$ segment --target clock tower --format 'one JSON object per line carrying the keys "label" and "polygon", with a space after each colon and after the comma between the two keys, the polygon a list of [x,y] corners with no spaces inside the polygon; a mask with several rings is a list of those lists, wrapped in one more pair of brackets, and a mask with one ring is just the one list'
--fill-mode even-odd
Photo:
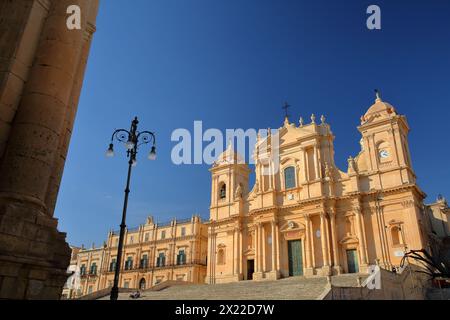
{"label": "clock tower", "polygon": [[409,127],[405,116],[399,115],[392,105],[382,100],[378,91],[376,91],[376,98],[375,102],[361,118],[361,124],[358,128],[362,135],[361,146],[364,156],[358,158],[358,167],[363,167],[370,174],[378,175],[379,179],[372,180],[378,185],[371,187],[390,187],[396,184],[400,181],[402,185],[415,183],[415,175],[413,171],[411,162],[407,136],[409,131]]}
{"label": "clock tower", "polygon": [[248,182],[250,170],[241,157],[234,151],[231,142],[227,149],[218,158],[210,170],[212,175],[212,187],[210,213],[210,220],[219,220],[228,218],[232,216],[242,214],[241,207],[240,205],[244,196],[248,193]]}

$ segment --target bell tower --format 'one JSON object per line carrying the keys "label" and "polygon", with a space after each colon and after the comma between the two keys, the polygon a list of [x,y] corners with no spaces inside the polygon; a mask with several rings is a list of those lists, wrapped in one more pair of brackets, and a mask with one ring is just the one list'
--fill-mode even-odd
{"label": "bell tower", "polygon": [[241,157],[236,153],[234,152],[231,142],[227,149],[219,157],[215,162],[210,170],[212,177],[211,198],[210,215],[210,219],[215,221],[237,215],[242,213],[241,206],[243,198],[248,192],[248,182],[250,170]]}
{"label": "bell tower", "polygon": [[407,136],[409,132],[409,128],[405,115],[399,115],[392,105],[383,101],[378,90],[376,90],[376,98],[375,102],[361,118],[361,124],[358,128],[362,135],[361,146],[365,162],[365,167],[369,174],[378,174],[380,178],[373,181],[378,185],[371,186],[375,188],[384,187],[391,187],[400,184],[415,184],[415,175],[412,168]]}

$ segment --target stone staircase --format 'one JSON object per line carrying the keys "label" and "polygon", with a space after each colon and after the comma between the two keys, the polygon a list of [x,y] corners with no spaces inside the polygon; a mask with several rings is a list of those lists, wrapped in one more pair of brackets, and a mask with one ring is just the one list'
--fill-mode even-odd
{"label": "stone staircase", "polygon": [[[159,291],[149,290],[142,292],[140,300],[315,300],[320,299],[330,286],[326,277],[293,277],[274,281],[244,281],[226,284],[206,285],[177,285],[169,286]],[[358,275],[342,275],[332,277],[331,281],[333,285],[339,286],[354,287],[358,286],[358,277],[365,277]],[[121,293],[118,299],[125,300],[130,299],[128,293]]]}

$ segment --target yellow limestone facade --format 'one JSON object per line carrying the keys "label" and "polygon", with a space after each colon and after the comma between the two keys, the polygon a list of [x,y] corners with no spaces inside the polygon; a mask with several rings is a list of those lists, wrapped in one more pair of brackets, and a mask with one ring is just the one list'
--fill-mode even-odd
{"label": "yellow limestone facade", "polygon": [[[175,219],[167,223],[155,223],[152,217],[147,218],[145,223],[136,228],[126,230],[125,241],[119,281],[119,288],[139,289],[144,290],[167,281],[181,281],[195,283],[203,283],[206,275],[207,235],[207,227],[201,220],[200,216],[194,215],[190,219],[180,220]],[[80,248],[72,248],[72,260],[67,272],[71,274],[62,293],[63,298],[78,298],[105,289],[112,288],[115,268],[117,267],[117,257],[119,232],[110,231],[107,240],[102,247]]]}
{"label": "yellow limestone facade", "polygon": [[[313,115],[309,124],[292,124],[287,117],[279,132],[279,159],[274,158],[272,147],[272,135],[258,140],[255,150],[265,147],[266,153],[255,152],[255,185],[248,190],[250,169],[230,147],[219,158],[211,168],[212,184],[210,215],[208,226],[208,259],[206,283],[221,283],[248,280],[276,279],[296,275],[327,275],[358,272],[367,272],[368,265],[378,264],[383,268],[390,270],[399,265],[403,254],[406,250],[427,248],[427,236],[423,206],[424,194],[416,184],[416,177],[412,167],[408,143],[409,127],[405,116],[399,114],[392,105],[383,101],[377,93],[376,101],[361,118],[359,129],[361,150],[357,156],[348,158],[348,168],[341,170],[335,166],[334,151],[334,136],[323,115],[317,122]],[[275,159],[279,161],[279,171],[275,169],[276,163]]]}

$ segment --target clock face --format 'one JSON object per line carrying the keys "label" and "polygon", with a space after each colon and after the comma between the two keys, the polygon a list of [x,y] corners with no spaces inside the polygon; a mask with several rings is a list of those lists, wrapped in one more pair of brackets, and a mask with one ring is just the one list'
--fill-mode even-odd
{"label": "clock face", "polygon": [[381,150],[379,154],[381,158],[385,158],[384,159],[389,157],[389,152],[386,150]]}

